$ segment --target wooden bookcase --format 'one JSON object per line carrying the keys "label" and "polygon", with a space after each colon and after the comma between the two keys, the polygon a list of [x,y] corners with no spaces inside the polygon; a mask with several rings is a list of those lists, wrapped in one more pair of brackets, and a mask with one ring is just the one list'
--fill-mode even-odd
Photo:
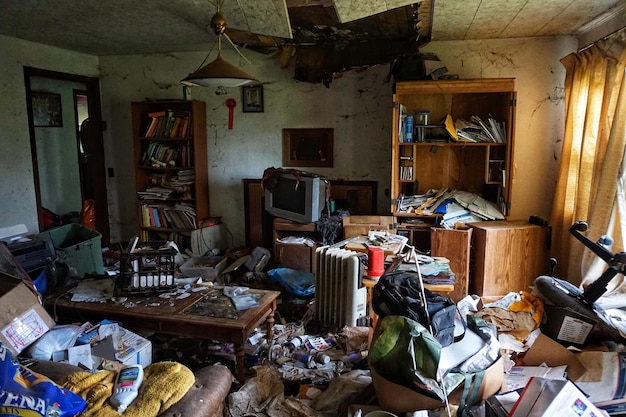
{"label": "wooden bookcase", "polygon": [[[190,248],[190,232],[197,228],[203,220],[209,217],[208,171],[206,137],[206,112],[205,103],[199,101],[166,100],[162,101],[148,101],[131,103],[137,201],[139,236],[142,241],[161,240],[173,240],[183,248]],[[156,187],[168,190],[165,197],[144,193]]]}
{"label": "wooden bookcase", "polygon": [[[393,98],[392,161],[391,186],[391,211],[397,220],[397,233],[408,237],[411,244],[421,251],[448,258],[456,279],[454,291],[448,295],[457,301],[482,284],[483,277],[476,267],[470,276],[471,262],[471,250],[476,233],[472,230],[446,230],[439,227],[439,217],[402,209],[401,203],[408,196],[424,194],[432,189],[437,190],[446,189],[472,192],[496,204],[505,217],[510,209],[514,137],[515,105],[516,96],[513,78],[500,79],[482,79],[396,82]],[[456,122],[460,119],[471,121],[473,115],[488,123],[490,118],[504,126],[501,140],[493,142],[464,142],[454,141],[446,129],[446,119]],[[414,126],[411,140],[407,138],[403,115],[414,116]],[[480,254],[475,250],[474,263],[481,263]]]}
{"label": "wooden bookcase", "polygon": [[[392,198],[391,212],[402,221],[419,215],[400,210],[398,203],[403,196],[423,194],[432,189],[462,190],[477,194],[497,204],[505,216],[510,207],[511,185],[511,168],[513,160],[515,94],[514,79],[473,79],[468,80],[417,81],[396,83],[393,99],[392,160],[391,194]],[[448,114],[455,122],[459,119],[469,120],[474,115],[486,121],[491,117],[505,126],[504,143],[482,142],[472,143],[452,141],[446,132],[444,122]],[[401,130],[402,113],[414,115],[425,111],[430,112],[428,125],[416,125],[412,143],[407,141]]]}

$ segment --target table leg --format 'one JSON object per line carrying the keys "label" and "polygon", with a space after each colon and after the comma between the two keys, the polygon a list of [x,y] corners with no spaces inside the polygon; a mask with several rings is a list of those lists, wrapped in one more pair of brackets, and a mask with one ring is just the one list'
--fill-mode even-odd
{"label": "table leg", "polygon": [[270,344],[273,339],[273,326],[275,321],[274,318],[274,313],[276,309],[276,302],[275,300],[272,304],[269,314],[267,318],[267,339]]}
{"label": "table leg", "polygon": [[236,376],[240,383],[244,383],[245,371],[245,352],[243,343],[234,343],[235,359],[235,368]]}

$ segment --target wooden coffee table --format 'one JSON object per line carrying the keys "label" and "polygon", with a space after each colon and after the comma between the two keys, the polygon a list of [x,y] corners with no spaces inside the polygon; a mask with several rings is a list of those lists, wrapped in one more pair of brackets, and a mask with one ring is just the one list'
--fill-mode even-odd
{"label": "wooden coffee table", "polygon": [[47,310],[58,323],[72,323],[88,321],[97,322],[103,319],[118,321],[126,328],[135,328],[173,335],[205,339],[213,339],[233,343],[236,361],[236,375],[241,381],[245,375],[244,356],[244,344],[255,328],[267,322],[267,339],[271,340],[277,298],[281,292],[258,289],[249,289],[246,293],[257,295],[259,305],[242,311],[236,311],[227,297],[223,295],[223,287],[209,287],[196,292],[191,292],[187,298],[181,299],[174,298],[164,299],[157,295],[129,297],[123,304],[110,301],[102,302],[71,302],[71,295],[66,292],[57,293],[47,297],[44,303]]}

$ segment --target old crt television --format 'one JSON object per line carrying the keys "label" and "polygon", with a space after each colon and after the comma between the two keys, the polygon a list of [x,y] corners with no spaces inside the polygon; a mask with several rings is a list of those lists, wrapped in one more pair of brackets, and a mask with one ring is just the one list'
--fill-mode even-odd
{"label": "old crt television", "polygon": [[283,174],[278,177],[273,190],[265,189],[265,209],[272,215],[296,222],[303,223],[310,223],[318,220],[325,203],[325,197],[326,191],[325,182],[318,177],[306,176],[301,176],[297,177],[290,174]]}

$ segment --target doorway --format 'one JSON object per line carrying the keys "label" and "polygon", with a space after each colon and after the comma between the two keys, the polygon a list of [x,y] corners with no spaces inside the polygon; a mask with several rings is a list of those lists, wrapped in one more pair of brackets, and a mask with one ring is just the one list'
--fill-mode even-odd
{"label": "doorway", "polygon": [[[106,176],[103,141],[99,84],[98,78],[25,67],[24,72],[29,122],[30,140],[39,228],[40,232],[45,230],[51,213],[63,217],[65,222],[72,221],[74,216],[82,210],[83,202],[89,199],[94,200],[95,222],[96,230],[102,234],[102,244],[108,246],[110,238]],[[50,108],[54,108],[54,122],[47,122],[46,114],[52,115]],[[52,104],[39,101],[39,97],[48,97]]]}

